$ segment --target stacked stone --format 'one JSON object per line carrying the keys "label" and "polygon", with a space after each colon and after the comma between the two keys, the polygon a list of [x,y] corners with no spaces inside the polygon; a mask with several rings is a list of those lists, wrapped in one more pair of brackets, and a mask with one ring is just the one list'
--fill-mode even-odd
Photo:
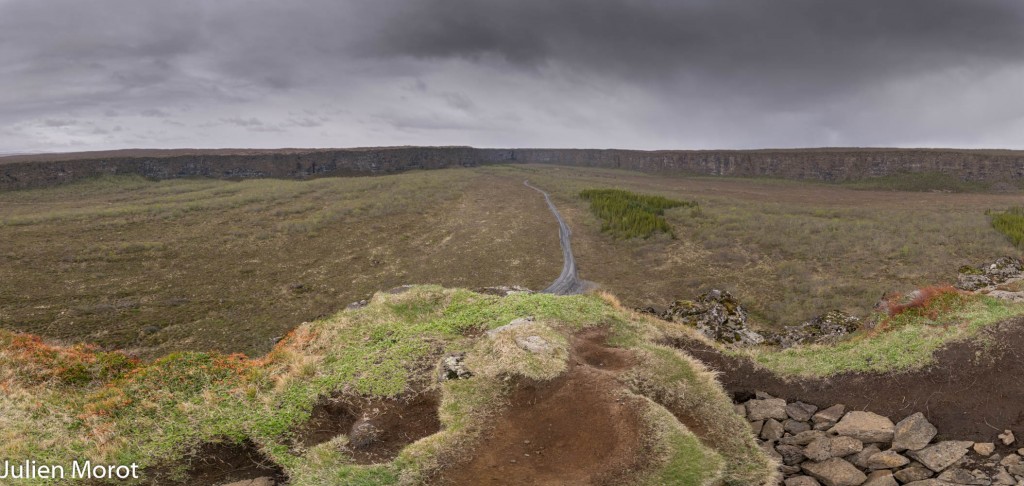
{"label": "stacked stone", "polygon": [[[1024,486],[1024,448],[1002,455],[996,453],[996,443],[980,443],[952,440],[934,442],[938,431],[919,411],[894,424],[889,418],[866,411],[848,411],[840,404],[819,410],[816,406],[798,401],[790,403],[759,392],[755,398],[737,406],[737,411],[748,419],[761,447],[779,462],[785,486],[897,486],[901,485],[928,486],[970,485],[975,486]],[[996,439],[1005,446],[1014,446],[1015,440],[1012,431],[1005,431]]]}

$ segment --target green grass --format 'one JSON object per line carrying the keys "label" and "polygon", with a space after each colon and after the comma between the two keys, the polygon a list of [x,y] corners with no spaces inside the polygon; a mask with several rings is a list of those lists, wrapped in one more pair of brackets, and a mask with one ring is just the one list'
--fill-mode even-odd
{"label": "green grass", "polygon": [[[697,484],[723,476],[732,484],[757,484],[756,476],[772,475],[768,461],[753,444],[753,438],[743,419],[721,421],[722,414],[733,415],[730,401],[712,376],[676,352],[649,344],[659,338],[657,325],[595,295],[564,297],[540,294],[499,297],[432,286],[416,286],[399,294],[377,293],[369,306],[301,325],[263,358],[200,352],[173,353],[149,363],[113,358],[121,353],[103,353],[89,347],[61,347],[31,337],[0,330],[0,457],[61,464],[76,459],[167,467],[182,477],[184,460],[206,442],[254,443],[272,460],[285,469],[294,485],[363,484],[421,484],[437,469],[465,454],[502,410],[510,374],[540,380],[550,379],[566,368],[568,335],[591,326],[610,326],[616,342],[640,353],[660,355],[651,365],[664,369],[646,374],[636,392],[651,399],[652,430],[661,430],[648,438],[660,454],[646,473],[656,483]],[[409,445],[390,463],[365,466],[353,463],[332,441],[307,449],[293,447],[292,438],[322,397],[337,395],[383,399],[426,388],[439,392],[442,431]],[[434,371],[442,354],[464,351],[475,377],[437,384]],[[520,330],[543,336],[563,350],[544,357],[528,356],[510,340]],[[502,332],[494,339],[479,337],[482,330],[492,329],[527,315],[537,318],[531,325]],[[683,427],[662,405],[704,424],[699,430]],[[689,401],[668,400],[683,393]]]}
{"label": "green grass", "polygon": [[932,363],[934,352],[950,342],[969,339],[985,327],[1015,316],[1024,314],[1024,304],[1011,303],[985,296],[945,294],[925,308],[912,310],[893,317],[877,317],[881,321],[877,330],[857,334],[834,345],[809,345],[780,350],[765,348],[749,350],[732,350],[728,352],[749,357],[771,371],[786,376],[825,377],[848,372],[893,372],[917,369]]}
{"label": "green grass", "polygon": [[696,207],[697,203],[690,201],[678,201],[659,196],[645,195],[614,189],[588,189],[580,192],[580,197],[590,203],[591,211],[602,220],[602,231],[623,238],[648,238],[656,232],[672,234],[672,229],[664,217],[664,211],[671,208],[684,207]]}
{"label": "green grass", "polygon": [[1012,244],[1019,248],[1024,248],[1024,207],[1017,206],[1001,212],[993,211],[988,212],[991,221],[992,227],[1007,237]]}

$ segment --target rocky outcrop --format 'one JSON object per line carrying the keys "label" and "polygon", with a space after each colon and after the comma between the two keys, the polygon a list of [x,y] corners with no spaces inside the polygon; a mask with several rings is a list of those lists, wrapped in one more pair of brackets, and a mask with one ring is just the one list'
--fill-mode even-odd
{"label": "rocky outcrop", "polygon": [[1024,264],[1020,259],[1013,257],[1001,257],[994,261],[976,266],[965,265],[959,269],[956,287],[962,290],[971,291],[979,291],[986,293],[998,290],[996,286],[1024,277]]}
{"label": "rocky outcrop", "polygon": [[774,333],[764,333],[765,343],[780,346],[784,348],[805,344],[832,344],[861,328],[861,319],[838,310],[834,310],[813,318],[801,324],[794,326],[786,326],[782,332]]}
{"label": "rocky outcrop", "polygon": [[685,324],[693,327],[709,338],[719,342],[744,345],[756,345],[764,342],[763,336],[747,327],[747,313],[729,292],[715,289],[703,294],[693,301],[687,300],[680,300],[673,303],[661,316],[664,319]]}
{"label": "rocky outcrop", "polygon": [[[758,391],[754,398],[738,405],[736,410],[750,422],[761,447],[777,460],[786,485],[897,486],[901,484],[926,486],[973,485],[1024,486],[1024,450],[1003,449],[1000,456],[994,443],[948,440],[933,443],[938,431],[921,413],[913,413],[894,424],[889,418],[866,411],[847,411],[841,403],[816,412],[816,407],[799,401],[789,402]],[[781,421],[785,415],[785,421],[805,424],[800,432],[795,433],[764,430],[768,423]],[[997,437],[1001,444],[1010,447],[1003,439],[1015,440],[1011,431],[1005,431]]]}
{"label": "rocky outcrop", "polygon": [[418,168],[424,169],[500,163],[533,163],[738,177],[764,177],[841,182],[905,173],[942,173],[962,180],[1013,184],[1024,180],[1024,151],[929,149],[874,149],[852,148],[813,149],[657,151],[566,149],[479,149],[468,147],[389,147],[358,149],[209,150],[139,151],[18,156],[0,158],[0,190],[44,186],[108,173],[137,174],[158,179],[193,176],[227,178],[280,177],[300,178],[327,175],[378,174]]}

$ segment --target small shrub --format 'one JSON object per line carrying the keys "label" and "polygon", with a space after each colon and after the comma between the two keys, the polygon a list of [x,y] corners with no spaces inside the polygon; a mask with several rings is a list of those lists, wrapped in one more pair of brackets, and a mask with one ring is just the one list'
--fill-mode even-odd
{"label": "small shrub", "polygon": [[1024,207],[1013,207],[1003,212],[989,211],[987,213],[990,217],[993,228],[1007,236],[1012,243],[1019,248],[1024,248]]}
{"label": "small shrub", "polygon": [[602,232],[606,232],[622,238],[649,237],[655,232],[662,232],[672,235],[672,229],[663,216],[665,209],[680,207],[698,208],[697,203],[692,201],[677,201],[658,196],[642,195],[623,190],[607,189],[590,189],[581,191],[580,197],[590,202],[591,209],[602,221]]}
{"label": "small shrub", "polygon": [[961,292],[951,286],[930,286],[919,289],[911,299],[903,303],[893,303],[894,300],[899,300],[899,295],[892,298],[888,307],[888,316],[893,317],[913,311],[918,315],[932,317],[937,314],[949,312],[960,303]]}

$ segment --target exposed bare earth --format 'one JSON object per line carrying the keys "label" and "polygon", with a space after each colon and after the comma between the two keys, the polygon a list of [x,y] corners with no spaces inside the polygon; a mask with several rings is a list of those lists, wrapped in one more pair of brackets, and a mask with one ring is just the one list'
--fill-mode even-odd
{"label": "exposed bare earth", "polygon": [[436,483],[447,485],[553,485],[628,484],[624,481],[644,467],[645,459],[639,413],[631,402],[618,393],[622,388],[615,379],[615,373],[628,368],[632,359],[627,352],[604,346],[605,334],[599,330],[591,330],[576,338],[568,372],[549,382],[519,381],[509,400],[509,406],[466,463],[457,465],[442,473]]}
{"label": "exposed bare earth", "polygon": [[741,402],[749,399],[756,390],[791,400],[800,400],[825,408],[838,403],[846,405],[848,410],[865,410],[888,416],[896,421],[917,412],[922,412],[940,431],[940,439],[991,442],[997,433],[1009,428],[1019,434],[1024,434],[1024,376],[1024,354],[1019,343],[1024,343],[1024,318],[1016,318],[986,329],[978,340],[951,343],[936,353],[934,363],[920,370],[886,374],[847,373],[824,379],[784,379],[756,366],[748,360],[726,356],[696,341],[679,340],[673,344],[720,372],[719,381]]}

